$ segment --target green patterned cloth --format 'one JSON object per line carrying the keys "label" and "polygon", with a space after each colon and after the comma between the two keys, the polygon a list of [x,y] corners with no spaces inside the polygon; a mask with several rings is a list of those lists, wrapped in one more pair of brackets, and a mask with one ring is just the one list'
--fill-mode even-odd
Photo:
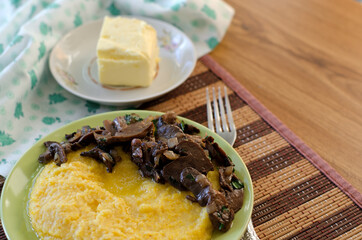
{"label": "green patterned cloth", "polygon": [[222,39],[230,23],[234,13],[232,8],[220,0],[134,0],[130,1],[116,0],[0,0],[0,175],[7,176],[12,167],[25,151],[31,147],[36,141],[56,129],[75,120],[94,114],[108,111],[117,110],[117,107],[102,105],[84,100],[69,93],[59,86],[50,73],[48,66],[48,56],[53,46],[69,31],[89,21],[102,18],[106,15],[142,15],[159,19],[171,23],[181,29],[191,38],[195,45],[199,57],[211,51]]}

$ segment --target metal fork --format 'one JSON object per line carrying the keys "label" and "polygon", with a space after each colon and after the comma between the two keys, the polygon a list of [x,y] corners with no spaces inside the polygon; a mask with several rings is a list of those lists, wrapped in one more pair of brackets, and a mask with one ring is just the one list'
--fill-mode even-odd
{"label": "metal fork", "polygon": [[[232,146],[235,142],[237,133],[233,119],[230,103],[228,98],[226,86],[224,86],[224,93],[225,105],[221,95],[221,90],[219,86],[218,91],[218,102],[216,99],[215,88],[212,88],[213,106],[213,111],[212,109],[210,100],[209,95],[209,90],[207,87],[206,90],[207,112],[208,124],[209,129],[215,132],[227,141]],[[259,240],[259,239],[255,231],[251,220],[250,220],[245,233],[241,240]],[[215,129],[214,126],[214,121],[215,123]],[[226,108],[226,113],[224,112]]]}
{"label": "metal fork", "polygon": [[[214,109],[215,129],[214,126],[214,122],[212,114],[212,110],[210,101],[209,96],[209,91],[206,87],[207,110],[208,124],[208,128],[215,132],[227,141],[231,145],[233,145],[236,139],[236,130],[232,115],[232,112],[229,100],[227,96],[227,90],[224,86],[225,97],[225,107],[221,96],[221,91],[219,86],[218,91],[218,105],[216,99],[215,88],[212,89],[213,101]],[[225,108],[226,106],[226,114],[225,115]],[[226,115],[227,114],[228,119],[226,119]]]}

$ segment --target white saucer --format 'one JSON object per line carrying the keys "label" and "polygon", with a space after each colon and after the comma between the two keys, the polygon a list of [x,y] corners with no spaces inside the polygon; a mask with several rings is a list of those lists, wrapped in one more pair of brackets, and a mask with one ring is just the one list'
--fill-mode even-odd
{"label": "white saucer", "polygon": [[125,107],[139,106],[142,103],[158,97],[176,88],[184,82],[194,69],[197,59],[195,50],[191,41],[182,31],[167,23],[158,20],[137,16],[136,18],[143,20],[155,28],[158,36],[158,43],[160,50],[159,72],[150,87],[143,88],[125,87],[114,87],[104,86],[99,83],[96,56],[96,47],[103,20],[103,19],[91,22],[83,25],[71,31],[60,40],[53,49],[50,55],[49,65],[52,73],[57,82],[64,88],[75,95],[85,99],[103,104],[114,105]]}

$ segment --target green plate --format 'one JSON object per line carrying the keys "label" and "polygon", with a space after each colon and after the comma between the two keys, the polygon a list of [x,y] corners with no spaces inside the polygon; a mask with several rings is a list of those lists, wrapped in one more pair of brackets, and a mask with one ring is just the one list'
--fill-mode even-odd
{"label": "green plate", "polygon": [[[37,234],[33,231],[28,214],[28,201],[31,188],[36,177],[43,168],[37,161],[38,156],[45,150],[43,142],[51,140],[59,141],[63,141],[65,134],[75,131],[85,125],[89,125],[92,127],[102,125],[103,120],[107,119],[112,120],[117,116],[133,113],[137,113],[142,117],[161,115],[162,113],[158,112],[130,110],[128,111],[118,111],[95,115],[81,119],[64,126],[43,138],[27,151],[16,164],[7,178],[4,185],[1,197],[1,220],[7,237],[11,240],[25,240],[38,239]],[[199,128],[201,132],[201,136],[210,135],[231,158],[235,165],[235,173],[241,179],[245,186],[244,193],[244,203],[242,208],[236,215],[231,229],[227,233],[214,232],[211,239],[239,240],[245,231],[251,216],[253,205],[253,191],[251,179],[248,170],[238,154],[226,141],[216,134],[205,127],[188,119],[180,118],[182,120]]]}

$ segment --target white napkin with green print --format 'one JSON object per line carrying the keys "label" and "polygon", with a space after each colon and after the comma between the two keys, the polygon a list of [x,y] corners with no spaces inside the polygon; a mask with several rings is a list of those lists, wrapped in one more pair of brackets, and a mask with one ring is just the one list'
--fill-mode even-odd
{"label": "white napkin with green print", "polygon": [[159,19],[171,23],[184,31],[194,42],[199,57],[211,51],[222,39],[230,23],[234,13],[233,9],[221,0],[87,0],[0,0],[0,175],[7,176],[12,167],[25,151],[31,147],[37,140],[63,125],[84,117],[98,113],[117,110],[117,107],[102,105],[84,100],[69,93],[59,86],[51,75],[48,66],[48,56],[54,45],[69,31],[89,21],[102,18],[106,15],[142,15]]}

